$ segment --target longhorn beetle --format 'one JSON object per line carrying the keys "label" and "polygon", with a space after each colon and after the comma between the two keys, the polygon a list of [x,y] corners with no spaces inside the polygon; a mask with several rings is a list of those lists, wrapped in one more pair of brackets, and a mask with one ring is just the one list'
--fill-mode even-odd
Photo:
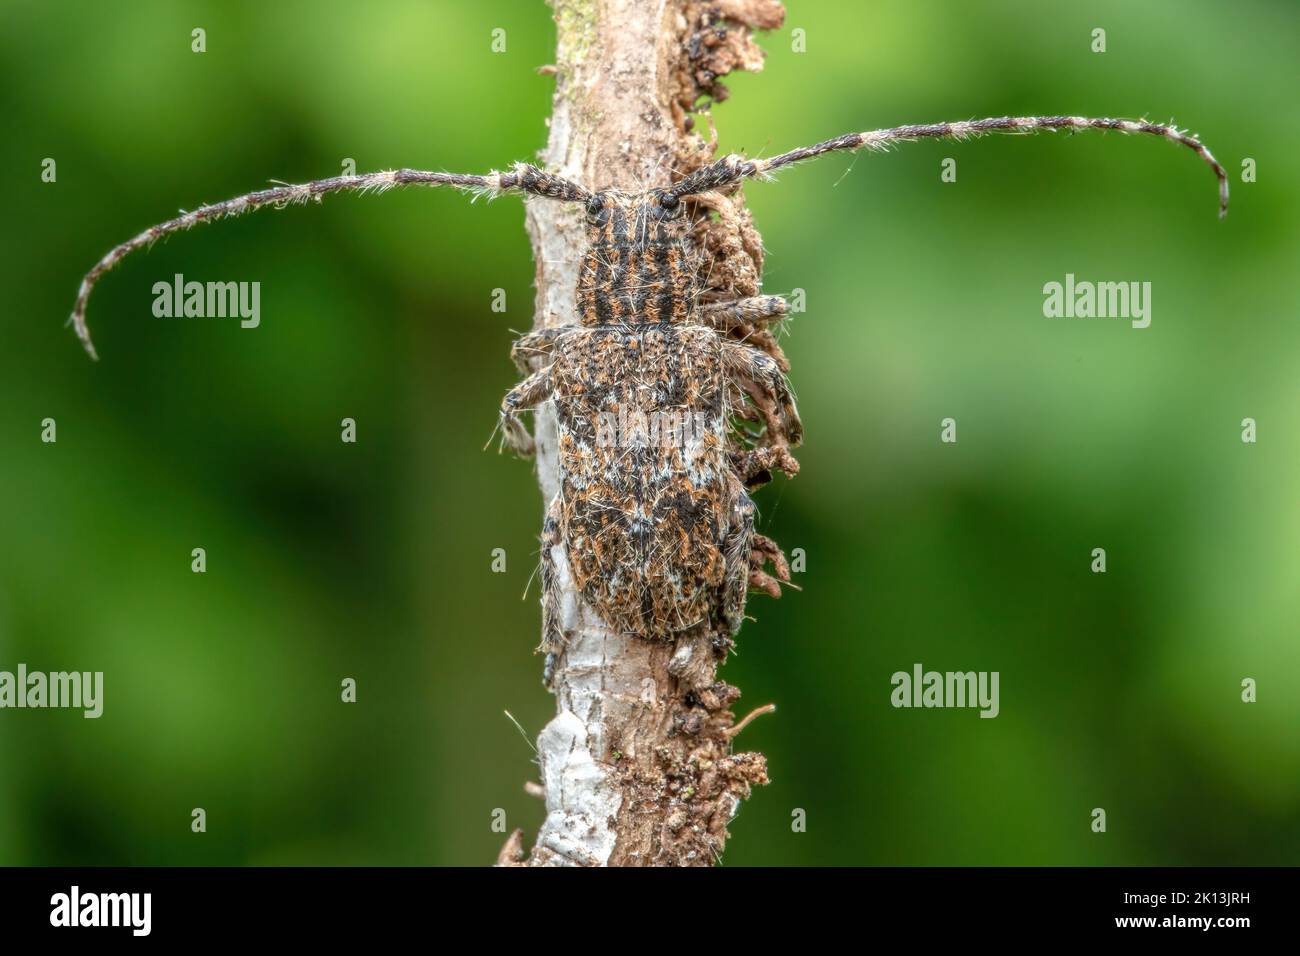
{"label": "longhorn beetle", "polygon": [[[535,330],[516,341],[511,356],[526,378],[506,395],[499,412],[504,441],[525,456],[534,446],[517,413],[553,400],[558,423],[560,490],[546,512],[541,560],[544,651],[557,652],[572,617],[574,591],[613,629],[655,641],[703,635],[723,657],[741,624],[750,586],[778,596],[789,569],[776,543],[754,532],[754,505],[746,492],[779,470],[792,475],[799,467],[787,450],[799,444],[803,432],[781,361],[756,343],[789,309],[780,296],[759,296],[705,304],[700,301],[700,261],[688,234],[693,224],[685,205],[798,162],[835,151],[878,150],[921,138],[959,140],[988,133],[1096,129],[1161,137],[1189,148],[1211,166],[1219,182],[1219,217],[1227,215],[1228,185],[1225,171],[1201,142],[1169,125],[1117,119],[1053,116],[991,118],[974,121],[906,126],[849,134],[763,160],[729,154],[668,186],[634,194],[611,189],[595,192],[528,164],[517,164],[510,172],[467,175],[401,169],[270,188],[193,210],[143,232],[109,251],[83,279],[70,320],[90,356],[96,357],[84,317],[94,284],[129,252],[197,224],[269,206],[280,207],[341,191],[381,192],[398,185],[449,186],[490,195],[514,192],[583,206],[588,237],[577,288],[578,324]],[[739,419],[762,424],[761,434],[739,439]]]}

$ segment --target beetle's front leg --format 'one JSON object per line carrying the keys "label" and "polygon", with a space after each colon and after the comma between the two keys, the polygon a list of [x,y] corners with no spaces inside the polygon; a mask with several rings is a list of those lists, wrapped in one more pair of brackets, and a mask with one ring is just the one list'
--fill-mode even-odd
{"label": "beetle's front leg", "polygon": [[522,456],[531,456],[534,450],[534,441],[517,415],[519,411],[533,408],[551,398],[553,387],[551,369],[545,368],[531,375],[507,393],[501,404],[500,423],[505,443]]}
{"label": "beetle's front leg", "polygon": [[702,305],[699,312],[700,321],[730,340],[751,345],[771,356],[777,363],[783,373],[789,371],[789,363],[778,343],[773,328],[787,317],[790,307],[783,297],[772,295],[762,295],[732,300],[707,303]]}
{"label": "beetle's front leg", "polygon": [[511,351],[511,359],[522,374],[528,375],[537,370],[551,357],[557,338],[569,329],[557,326],[532,331],[522,336],[514,342]]}
{"label": "beetle's front leg", "polygon": [[781,321],[789,314],[790,308],[788,303],[783,297],[774,295],[761,295],[709,303],[701,306],[701,318],[709,325],[722,332],[755,327],[764,328]]}

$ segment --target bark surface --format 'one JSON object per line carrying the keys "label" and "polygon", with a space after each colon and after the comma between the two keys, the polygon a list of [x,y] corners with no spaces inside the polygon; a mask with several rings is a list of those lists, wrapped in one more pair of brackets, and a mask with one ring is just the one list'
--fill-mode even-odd
{"label": "bark surface", "polygon": [[[553,683],[558,713],[539,735],[538,746],[546,817],[530,854],[524,854],[522,831],[511,835],[498,862],[507,865],[710,865],[721,857],[729,823],[753,784],[766,783],[766,764],[761,754],[730,752],[735,719],[729,708],[740,692],[716,680],[709,648],[656,644],[612,632],[568,587],[565,611],[568,643],[556,662]],[[708,161],[712,148],[693,132],[690,110],[704,97],[716,102],[727,95],[718,78],[735,69],[761,69],[762,52],[752,41],[753,30],[779,27],[784,9],[775,0],[552,0],[557,32],[556,84],[548,143],[540,158],[547,168],[591,188],[643,189],[666,184]],[[582,211],[556,202],[528,202],[527,224],[536,263],[535,328],[576,323],[575,292],[584,241]],[[701,245],[714,273],[735,288],[713,290],[722,294],[754,294],[761,271],[761,247],[740,204],[720,198],[730,209],[702,231]],[[559,491],[554,414],[548,403],[535,416],[537,475],[544,507]],[[692,684],[703,689],[688,694],[677,676],[693,669]],[[569,571],[561,548],[556,548],[561,586]]]}

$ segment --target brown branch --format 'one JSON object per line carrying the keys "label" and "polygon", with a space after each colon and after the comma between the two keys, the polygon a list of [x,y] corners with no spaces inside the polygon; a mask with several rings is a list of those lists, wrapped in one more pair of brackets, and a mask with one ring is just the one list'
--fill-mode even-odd
{"label": "brown branch", "polygon": [[[540,734],[538,745],[547,816],[527,862],[532,865],[710,865],[721,857],[729,823],[752,785],[766,782],[766,766],[761,754],[731,754],[731,705],[740,693],[715,679],[715,650],[707,644],[657,644],[610,632],[589,608],[578,606],[573,630],[553,672],[558,715]],[[729,0],[711,5],[688,0],[552,0],[557,28],[556,89],[544,166],[591,189],[661,187],[707,163],[712,152],[693,131],[689,109],[702,97],[724,98],[720,77],[733,69],[759,69],[762,56],[750,34],[779,25],[784,12],[776,0]],[[563,204],[529,201],[526,221],[537,263],[535,329],[576,323],[575,290],[584,234],[579,211]],[[762,267],[756,259],[761,247],[737,198],[729,227],[706,222],[701,241],[712,290],[752,296]],[[558,491],[554,413],[545,405],[536,415],[537,475],[545,505]],[[710,255],[709,242],[738,258],[729,263]],[[500,863],[511,863],[519,857],[517,843],[504,849]],[[730,228],[734,234],[719,237],[717,228]]]}

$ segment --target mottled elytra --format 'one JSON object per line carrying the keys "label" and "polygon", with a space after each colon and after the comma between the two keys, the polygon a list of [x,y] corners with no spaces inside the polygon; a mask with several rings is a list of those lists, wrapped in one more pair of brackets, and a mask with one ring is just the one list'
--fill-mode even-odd
{"label": "mottled elytra", "polygon": [[[279,186],[203,207],[149,229],[109,251],[84,278],[70,319],[89,354],[95,355],[85,321],[86,304],[97,280],[134,249],[199,223],[272,205],[281,206],[344,191],[380,191],[404,185],[449,186],[485,193],[519,192],[584,206],[588,242],[578,279],[576,323],[534,331],[518,340],[511,354],[526,378],[506,395],[500,412],[505,442],[526,455],[534,446],[516,413],[551,400],[557,416],[561,487],[546,513],[542,554],[543,649],[557,650],[576,621],[576,595],[612,629],[652,640],[671,640],[687,634],[708,638],[717,653],[724,654],[743,619],[747,592],[752,586],[777,596],[789,569],[775,543],[754,532],[754,506],[745,490],[765,481],[775,469],[792,475],[798,467],[788,450],[799,443],[803,431],[780,363],[756,341],[789,310],[778,296],[755,296],[728,302],[699,300],[700,255],[691,240],[688,203],[803,160],[839,150],[882,149],[921,138],[963,139],[988,133],[1094,129],[1158,136],[1191,149],[1210,165],[1218,179],[1220,216],[1227,214],[1227,174],[1201,142],[1171,126],[1119,119],[1056,116],[1015,117],[900,127],[850,134],[764,160],[728,155],[663,188],[633,194],[612,190],[596,192],[527,164],[484,176],[398,170]],[[732,334],[739,325],[759,332],[747,341]],[[762,428],[738,439],[744,421]]]}
{"label": "mottled elytra", "polygon": [[[577,292],[579,326],[547,327],[517,341],[513,354],[521,370],[546,362],[504,398],[501,413],[506,441],[523,454],[532,451],[532,442],[515,413],[552,399],[557,414],[560,490],[549,506],[544,527],[542,556],[543,648],[557,650],[567,629],[564,596],[575,589],[610,628],[654,640],[702,629],[724,641],[740,627],[749,584],[780,592],[761,565],[770,557],[780,578],[789,576],[784,559],[771,541],[753,533],[754,507],[743,485],[771,466],[795,469],[784,449],[798,443],[803,431],[782,371],[773,357],[755,346],[725,338],[726,309],[704,312],[697,301],[699,269],[681,199],[669,189],[637,195],[607,190],[586,199],[587,250],[580,268]],[[748,396],[764,414],[765,446],[743,450],[730,448],[728,422]],[[731,305],[773,320],[787,311],[780,297],[758,297]],[[721,608],[721,620],[711,619],[711,608]]]}

